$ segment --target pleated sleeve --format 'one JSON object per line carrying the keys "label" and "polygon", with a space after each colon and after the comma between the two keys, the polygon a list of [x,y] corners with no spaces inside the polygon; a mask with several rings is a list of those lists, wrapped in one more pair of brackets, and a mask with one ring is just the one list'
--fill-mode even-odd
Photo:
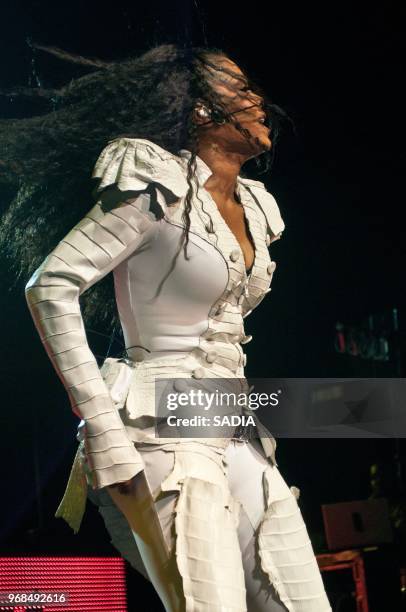
{"label": "pleated sleeve", "polygon": [[[159,203],[163,210],[186,193],[187,183],[178,165],[166,151],[149,142],[132,139],[118,139],[108,144],[97,161],[93,175],[98,181],[95,193],[100,195],[95,205],[59,243],[32,275],[25,288],[27,304],[44,347],[67,392],[74,413],[85,422],[85,445],[88,462],[93,478],[94,489],[130,479],[143,469],[142,459],[128,436],[101,374],[96,360],[88,345],[78,297],[90,287],[105,276],[140,247],[151,225],[157,222],[157,215],[151,206],[153,191],[150,186],[156,186],[160,194]],[[46,395],[46,381],[39,391]]]}

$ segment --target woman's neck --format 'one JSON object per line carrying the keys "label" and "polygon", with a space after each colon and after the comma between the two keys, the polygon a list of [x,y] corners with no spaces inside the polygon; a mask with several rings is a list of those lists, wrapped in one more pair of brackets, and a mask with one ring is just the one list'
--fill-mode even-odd
{"label": "woman's neck", "polygon": [[234,153],[229,154],[221,150],[220,146],[211,144],[205,146],[204,144],[199,147],[198,156],[205,162],[212,172],[212,174],[205,183],[204,187],[212,193],[217,195],[224,200],[234,200],[237,178],[240,172],[243,161],[241,155]]}

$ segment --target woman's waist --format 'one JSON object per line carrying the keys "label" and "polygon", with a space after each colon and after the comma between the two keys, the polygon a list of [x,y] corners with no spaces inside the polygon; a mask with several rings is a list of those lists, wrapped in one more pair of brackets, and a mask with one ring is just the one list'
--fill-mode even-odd
{"label": "woman's waist", "polygon": [[149,358],[140,362],[134,362],[134,374],[132,378],[126,404],[126,409],[130,417],[135,418],[166,414],[166,410],[170,410],[168,403],[172,397],[180,395],[189,399],[186,405],[193,405],[197,392],[205,396],[217,396],[219,392],[226,393],[232,396],[247,392],[248,385],[241,367],[233,369],[226,367],[217,361],[212,363],[207,362],[204,351],[198,347],[188,353],[181,355],[177,352],[173,355],[149,355]]}
{"label": "woman's waist", "polygon": [[187,350],[170,347],[165,349],[151,350],[127,349],[127,355],[137,367],[152,368],[166,367],[183,370],[186,364],[192,367],[191,375],[196,378],[201,378],[214,376],[235,377],[244,377],[244,366],[246,362],[246,357],[239,343],[213,340],[200,339],[198,343]]}

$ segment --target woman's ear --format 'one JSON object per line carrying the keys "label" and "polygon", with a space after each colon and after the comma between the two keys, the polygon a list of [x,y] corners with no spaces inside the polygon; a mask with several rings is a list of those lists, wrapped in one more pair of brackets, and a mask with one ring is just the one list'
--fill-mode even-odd
{"label": "woman's ear", "polygon": [[199,102],[197,102],[193,112],[193,118],[194,122],[198,125],[203,125],[209,121],[211,117],[211,111],[203,103]]}

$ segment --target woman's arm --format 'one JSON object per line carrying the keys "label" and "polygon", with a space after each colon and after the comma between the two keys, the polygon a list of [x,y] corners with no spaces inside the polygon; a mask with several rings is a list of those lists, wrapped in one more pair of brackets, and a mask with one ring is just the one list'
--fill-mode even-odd
{"label": "woman's arm", "polygon": [[90,468],[94,475],[94,488],[100,488],[113,483],[126,481],[143,469],[141,458],[127,434],[118,412],[111,399],[95,358],[88,345],[78,297],[87,289],[106,275],[139,247],[147,230],[154,222],[149,211],[150,194],[122,193],[119,204],[111,198],[117,198],[117,191],[104,194],[99,201],[89,212],[63,239],[33,274],[26,286],[25,293],[29,309],[46,351],[67,391],[74,413],[85,421],[85,445]]}
{"label": "woman's arm", "polygon": [[101,193],[100,199],[89,212],[67,235],[48,256],[32,276],[26,286],[27,303],[44,346],[68,394],[74,413],[84,421],[85,446],[90,468],[94,477],[94,489],[127,481],[143,469],[142,460],[129,437],[109,394],[95,358],[88,345],[78,297],[86,290],[109,273],[140,246],[152,225],[166,212],[167,208],[187,193],[188,184],[174,156],[151,142],[137,139],[119,138],[109,143],[101,153],[93,171],[93,177],[99,180],[97,191]]}

